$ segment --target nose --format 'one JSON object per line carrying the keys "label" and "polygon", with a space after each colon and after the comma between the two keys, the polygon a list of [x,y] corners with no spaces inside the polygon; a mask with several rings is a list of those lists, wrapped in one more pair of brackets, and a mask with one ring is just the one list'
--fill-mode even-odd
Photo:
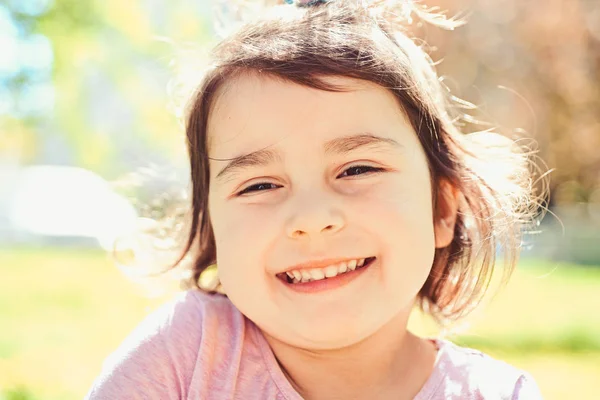
{"label": "nose", "polygon": [[305,237],[313,239],[324,234],[333,234],[344,228],[345,224],[345,219],[341,211],[332,199],[325,196],[316,197],[314,194],[310,196],[305,196],[291,205],[292,212],[286,223],[286,232],[289,238],[297,239]]}

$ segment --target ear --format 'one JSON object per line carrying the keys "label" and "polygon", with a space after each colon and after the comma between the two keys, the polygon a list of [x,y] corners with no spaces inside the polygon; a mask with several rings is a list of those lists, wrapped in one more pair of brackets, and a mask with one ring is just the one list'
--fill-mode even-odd
{"label": "ear", "polygon": [[437,208],[434,213],[434,218],[435,248],[443,248],[449,246],[454,238],[454,230],[456,222],[458,209],[458,197],[459,193],[457,189],[446,180],[443,180],[439,183],[437,197]]}

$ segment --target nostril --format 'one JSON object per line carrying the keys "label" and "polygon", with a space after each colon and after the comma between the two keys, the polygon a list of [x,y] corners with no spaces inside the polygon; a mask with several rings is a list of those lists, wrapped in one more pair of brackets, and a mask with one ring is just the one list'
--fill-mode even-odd
{"label": "nostril", "polygon": [[324,231],[332,231],[336,230],[336,226],[334,225],[329,225],[324,228]]}
{"label": "nostril", "polygon": [[302,232],[304,231],[298,230],[294,232],[293,231],[292,237],[296,237],[295,238],[303,236],[306,233]]}

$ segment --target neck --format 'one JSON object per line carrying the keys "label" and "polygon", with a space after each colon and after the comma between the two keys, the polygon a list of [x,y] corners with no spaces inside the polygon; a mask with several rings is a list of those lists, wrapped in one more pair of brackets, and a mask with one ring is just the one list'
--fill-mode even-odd
{"label": "neck", "polygon": [[303,398],[308,400],[343,399],[399,399],[403,398],[412,399],[418,392],[432,372],[436,356],[433,344],[417,337],[406,329],[408,317],[407,313],[401,313],[373,335],[354,345],[339,349],[322,351],[314,351],[291,346],[269,336],[265,335],[284,373],[292,385]]}

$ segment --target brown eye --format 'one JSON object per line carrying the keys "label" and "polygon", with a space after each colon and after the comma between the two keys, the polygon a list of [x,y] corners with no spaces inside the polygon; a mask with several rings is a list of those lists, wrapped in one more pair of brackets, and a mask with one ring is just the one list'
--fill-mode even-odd
{"label": "brown eye", "polygon": [[238,195],[242,195],[247,193],[264,191],[269,190],[276,189],[277,185],[270,183],[260,183],[253,185],[246,188],[238,193]]}
{"label": "brown eye", "polygon": [[372,173],[379,172],[383,171],[383,169],[369,166],[364,166],[360,165],[358,166],[353,166],[345,170],[340,176],[340,177],[362,175],[368,173]]}

